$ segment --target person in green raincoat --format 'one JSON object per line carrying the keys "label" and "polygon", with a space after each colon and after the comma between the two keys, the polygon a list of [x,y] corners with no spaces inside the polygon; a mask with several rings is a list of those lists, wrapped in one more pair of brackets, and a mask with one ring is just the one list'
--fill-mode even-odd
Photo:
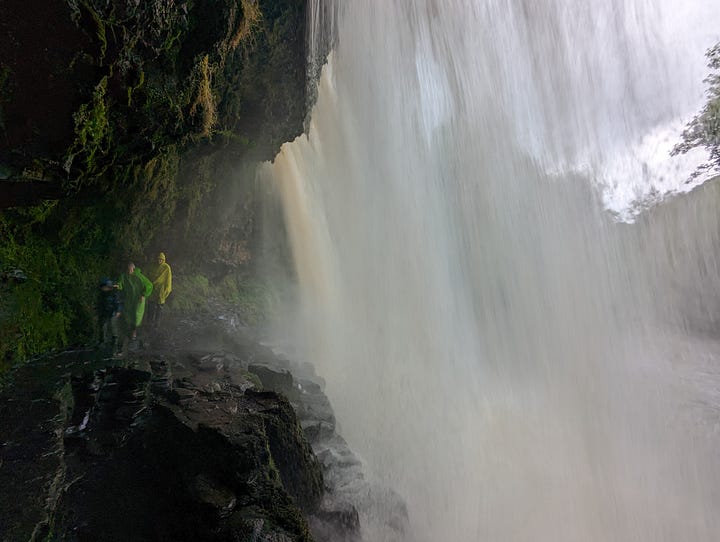
{"label": "person in green raincoat", "polygon": [[149,270],[148,277],[153,285],[153,290],[152,295],[149,300],[149,315],[150,323],[153,328],[158,328],[164,309],[165,303],[172,290],[172,272],[170,266],[166,261],[166,257],[164,253],[160,252],[157,257],[157,264]]}
{"label": "person in green raincoat", "polygon": [[123,313],[125,322],[131,339],[136,339],[137,335],[137,330],[140,326],[144,317],[146,299],[151,295],[153,288],[151,281],[141,273],[140,269],[135,267],[134,263],[128,262],[127,271],[121,275],[117,287],[122,291],[124,312]]}

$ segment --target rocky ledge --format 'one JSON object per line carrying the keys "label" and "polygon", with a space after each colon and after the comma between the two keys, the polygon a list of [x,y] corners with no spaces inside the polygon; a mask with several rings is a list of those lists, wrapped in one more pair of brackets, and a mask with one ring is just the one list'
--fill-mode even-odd
{"label": "rocky ledge", "polygon": [[401,536],[408,518],[403,501],[392,492],[365,482],[361,463],[335,429],[335,419],[321,380],[308,364],[294,364],[226,326],[230,318],[209,324],[180,320],[168,324],[173,333],[157,336],[123,360],[103,359],[94,350],[68,352],[21,368],[2,394],[0,410],[0,540],[137,541],[360,541],[362,520],[381,516],[387,530]]}

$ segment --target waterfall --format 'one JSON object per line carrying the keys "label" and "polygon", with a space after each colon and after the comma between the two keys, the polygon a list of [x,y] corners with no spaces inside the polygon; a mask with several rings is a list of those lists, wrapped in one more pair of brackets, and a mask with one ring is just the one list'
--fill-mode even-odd
{"label": "waterfall", "polygon": [[[703,101],[704,51],[720,37],[720,5],[703,0],[342,0],[313,0],[309,11],[332,25],[312,23],[311,54],[333,49],[318,81],[317,100],[305,135],[283,146],[269,169],[280,191],[299,289],[294,327],[295,346],[325,379],[344,436],[363,458],[368,475],[395,488],[408,502],[411,530],[402,541],[716,541],[720,535],[720,464],[717,460],[720,397],[720,345],[714,332],[720,307],[718,190],[713,183],[672,199],[671,195],[694,187],[684,182],[702,154],[671,159],[667,154],[684,123]],[[371,517],[362,517],[366,541],[396,540]]]}

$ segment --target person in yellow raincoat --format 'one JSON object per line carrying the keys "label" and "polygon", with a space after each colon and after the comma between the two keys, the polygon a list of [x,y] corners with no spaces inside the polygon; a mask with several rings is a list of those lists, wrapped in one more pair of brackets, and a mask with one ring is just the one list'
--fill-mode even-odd
{"label": "person in yellow raincoat", "polygon": [[123,313],[129,336],[133,340],[137,338],[137,330],[140,326],[144,317],[146,299],[150,296],[153,290],[153,286],[150,280],[141,273],[140,269],[135,267],[134,263],[129,261],[126,272],[122,274],[118,282],[117,287],[122,292],[124,312]]}
{"label": "person in yellow raincoat", "polygon": [[150,299],[149,313],[150,323],[153,328],[158,328],[164,311],[165,303],[172,290],[172,273],[171,268],[166,261],[166,257],[164,253],[160,252],[157,257],[157,264],[148,274],[153,286],[153,293]]}

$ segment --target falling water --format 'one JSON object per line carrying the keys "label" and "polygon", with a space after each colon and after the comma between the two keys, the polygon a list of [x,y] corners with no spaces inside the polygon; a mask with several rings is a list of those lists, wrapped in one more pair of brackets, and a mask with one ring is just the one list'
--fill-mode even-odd
{"label": "falling water", "polygon": [[[407,499],[411,525],[407,541],[717,541],[720,537],[720,345],[716,331],[720,321],[719,190],[710,184],[638,214],[641,209],[689,188],[683,181],[702,155],[670,160],[667,153],[684,121],[703,101],[704,51],[720,37],[720,4],[703,0],[337,0],[314,1],[310,11],[331,22],[332,35],[312,35],[310,45],[333,43],[331,56],[323,70],[307,134],[284,146],[270,168],[281,193],[300,290],[296,346],[325,378],[344,435],[363,458],[369,475],[395,488]],[[366,541],[394,540],[372,516],[362,518]],[[316,32],[328,32],[328,24],[315,24]]]}

